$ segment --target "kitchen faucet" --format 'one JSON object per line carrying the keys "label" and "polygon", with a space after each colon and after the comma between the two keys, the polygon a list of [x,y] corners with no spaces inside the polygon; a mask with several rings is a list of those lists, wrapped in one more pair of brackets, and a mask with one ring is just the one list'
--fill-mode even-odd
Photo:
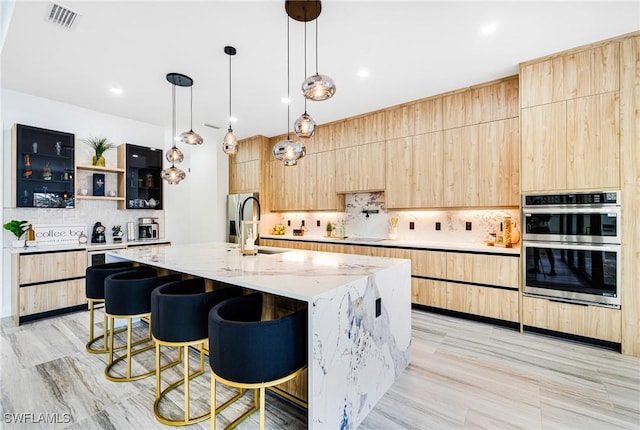
{"label": "kitchen faucet", "polygon": [[249,196],[251,197],[247,197],[241,204],[240,207],[238,220],[241,222],[243,221],[244,209],[246,203],[250,200],[255,200],[257,207],[258,212],[257,216],[257,220],[260,220],[261,214],[261,208],[259,200],[255,197],[253,196]]}

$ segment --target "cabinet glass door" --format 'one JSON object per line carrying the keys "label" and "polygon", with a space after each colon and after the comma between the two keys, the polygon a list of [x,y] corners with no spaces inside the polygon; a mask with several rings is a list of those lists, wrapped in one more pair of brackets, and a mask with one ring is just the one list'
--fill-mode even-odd
{"label": "cabinet glass door", "polygon": [[16,124],[15,134],[16,142],[16,207],[69,208],[74,208],[74,134],[50,130],[18,124]]}
{"label": "cabinet glass door", "polygon": [[126,195],[127,199],[126,204],[126,209],[162,209],[163,201],[161,172],[162,170],[162,151],[158,149],[126,144],[126,178],[127,190]]}

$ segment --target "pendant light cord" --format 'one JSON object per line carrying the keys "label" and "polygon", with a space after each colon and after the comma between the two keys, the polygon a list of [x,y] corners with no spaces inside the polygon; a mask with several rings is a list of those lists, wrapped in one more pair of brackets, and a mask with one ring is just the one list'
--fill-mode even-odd
{"label": "pendant light cord", "polygon": [[231,98],[232,94],[231,85],[231,54],[229,54],[229,127],[231,130],[231,115],[232,111],[231,104]]}
{"label": "pendant light cord", "polygon": [[315,53],[316,71],[316,75],[318,75],[318,21],[319,17],[318,8],[319,1],[316,1],[315,4],[316,9],[315,30],[315,42],[316,48]]}
{"label": "pendant light cord", "polygon": [[[172,84],[172,103],[173,107],[172,118],[172,134],[171,138],[172,140],[172,148],[176,146],[175,142],[176,126],[176,105],[175,94],[176,96],[175,88],[175,84]],[[172,157],[172,167],[174,167],[174,157]]]}
{"label": "pendant light cord", "polygon": [[[306,60],[307,54],[307,22],[305,19],[304,26],[304,78],[306,81],[307,77],[307,64]],[[304,100],[304,113],[307,114],[307,98],[303,96]]]}
{"label": "pendant light cord", "polygon": [[193,86],[194,85],[190,86],[190,119],[190,131],[193,131],[193,125],[192,127],[193,119]]}
{"label": "pendant light cord", "polygon": [[290,95],[290,40],[290,19],[291,18],[287,17],[287,101],[288,99],[287,106],[287,140],[290,140],[290,131],[289,127],[290,113],[290,106],[291,102]]}

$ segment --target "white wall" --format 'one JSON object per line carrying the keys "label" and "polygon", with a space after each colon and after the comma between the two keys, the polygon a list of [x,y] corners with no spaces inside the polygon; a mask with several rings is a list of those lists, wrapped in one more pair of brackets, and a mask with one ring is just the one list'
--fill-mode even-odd
{"label": "white wall", "polygon": [[[160,218],[160,235],[176,243],[224,240],[225,197],[228,189],[228,168],[226,159],[217,142],[219,132],[207,129],[197,131],[203,135],[205,142],[203,146],[186,148],[179,145],[185,156],[185,161],[178,166],[187,172],[187,178],[178,185],[165,185],[163,211],[131,210],[117,210],[115,202],[79,200],[74,209],[61,209],[11,208],[11,163],[13,159],[11,147],[11,127],[16,123],[73,133],[76,138],[76,163],[89,164],[93,151],[80,140],[90,136],[106,136],[115,144],[128,143],[164,149],[169,148],[171,131],[159,126],[148,124],[10,90],[0,89],[0,115],[3,162],[1,166],[2,185],[0,198],[3,203],[3,223],[11,219],[24,219],[36,224],[52,223],[63,224],[86,224],[89,232],[96,221],[101,221],[109,232],[114,224],[123,225],[130,221],[136,222],[138,217],[151,216]],[[5,249],[2,268],[2,293],[0,297],[0,317],[10,316],[10,275],[9,255]],[[116,149],[105,152],[106,164],[113,166],[117,165]],[[11,234],[3,230],[3,245],[10,246]]]}

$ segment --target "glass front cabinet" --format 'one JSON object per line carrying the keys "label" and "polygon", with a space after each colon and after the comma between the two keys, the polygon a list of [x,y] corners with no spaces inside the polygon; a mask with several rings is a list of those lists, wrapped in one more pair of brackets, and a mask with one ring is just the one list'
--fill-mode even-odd
{"label": "glass front cabinet", "polygon": [[75,171],[74,150],[75,139],[74,134],[40,128],[19,124],[15,124],[12,129],[13,158],[12,193],[12,207],[64,208],[74,208],[74,175]]}
{"label": "glass front cabinet", "polygon": [[161,149],[145,147],[129,144],[118,145],[118,160],[119,166],[125,168],[125,198],[123,202],[118,202],[119,209],[154,209],[158,210],[163,208],[163,186],[161,175],[163,160],[163,154]]}

